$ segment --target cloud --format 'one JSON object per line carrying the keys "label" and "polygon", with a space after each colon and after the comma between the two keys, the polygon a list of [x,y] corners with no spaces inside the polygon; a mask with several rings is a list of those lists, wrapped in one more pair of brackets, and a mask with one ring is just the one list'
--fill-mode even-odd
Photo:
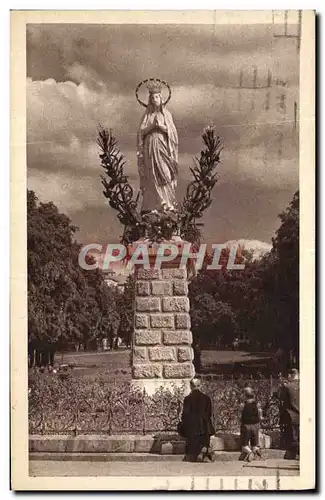
{"label": "cloud", "polygon": [[52,201],[57,205],[59,209],[69,214],[73,213],[75,210],[84,209],[84,203],[80,195],[83,191],[84,183],[76,185],[71,182],[71,177],[60,172],[60,174],[42,171],[38,171],[32,170],[28,176],[28,187],[35,191],[40,201],[45,202]]}
{"label": "cloud", "polygon": [[75,136],[84,142],[95,141],[99,123],[109,120],[110,128],[120,128],[125,114],[124,105],[128,103],[120,95],[101,91],[95,91],[88,88],[84,83],[76,84],[70,81],[64,82],[57,82],[53,79],[42,81],[33,81],[28,77],[27,82],[27,117],[28,143],[57,142],[65,143]]}
{"label": "cloud", "polygon": [[[237,84],[239,68],[251,71],[251,66],[256,65],[263,71],[278,64],[278,41],[273,37],[274,27],[269,25],[221,25],[107,25],[50,24],[46,25],[28,25],[27,54],[28,75],[35,79],[45,79],[51,77],[62,82],[70,78],[72,67],[77,64],[89,69],[111,89],[127,93],[133,90],[138,82],[153,75],[169,80],[173,86],[188,83],[189,77],[194,85],[212,81],[222,85]],[[292,83],[297,83],[297,72],[291,68],[297,61],[295,40],[289,40],[287,45],[281,45],[284,76]],[[80,83],[82,75],[79,71],[73,75],[76,83]]]}
{"label": "cloud", "polygon": [[[136,101],[134,91],[136,83],[149,76],[159,76],[172,84],[172,97],[169,108],[174,117],[179,136],[179,194],[181,198],[191,177],[189,168],[202,148],[201,133],[206,124],[213,123],[224,144],[221,163],[219,167],[220,179],[213,192],[213,205],[205,215],[205,229],[209,238],[219,239],[256,238],[269,242],[277,222],[277,215],[290,200],[298,185],[298,136],[294,126],[294,106],[298,99],[298,58],[293,40],[279,43],[274,37],[270,26],[196,26],[59,25],[29,25],[27,40],[27,137],[28,183],[44,201],[53,200],[62,211],[67,211],[81,226],[80,237],[86,240],[94,237],[106,239],[106,223],[113,241],[121,231],[114,211],[108,210],[100,181],[101,170],[96,139],[99,124],[112,129],[127,160],[125,170],[136,193],[138,186],[135,148],[137,131],[143,110]],[[272,88],[248,90],[253,80],[253,65],[258,68],[256,86],[265,86],[268,70],[272,72]],[[240,69],[242,69],[242,89],[238,91]]]}
{"label": "cloud", "polygon": [[265,254],[270,252],[272,248],[272,245],[268,243],[257,240],[253,240],[240,239],[238,240],[227,241],[224,245],[229,247],[233,245],[239,245],[249,252],[252,252],[253,259],[259,259]]}
{"label": "cloud", "polygon": [[[112,127],[118,138],[121,150],[131,156],[129,175],[135,178],[136,174],[135,149],[139,114],[132,112],[131,100],[113,94],[109,95],[106,90],[97,92],[89,90],[84,84],[77,85],[71,82],[57,83],[53,79],[42,82],[33,82],[29,78],[27,83],[28,129],[28,163],[31,168],[43,168],[69,170],[77,172],[85,168],[92,172],[98,169],[98,149],[96,143],[96,138],[99,122]],[[287,116],[288,122],[281,125],[277,111],[264,112],[263,97],[255,102],[255,108],[253,114],[250,100],[244,95],[242,109],[229,112],[230,106],[239,99],[235,91],[226,96],[222,96],[221,91],[210,86],[180,87],[175,89],[175,99],[172,107],[179,136],[179,145],[181,168],[185,162],[192,166],[192,159],[201,149],[201,131],[207,123],[216,123],[216,130],[221,136],[225,145],[224,159],[228,164],[228,174],[257,176],[259,182],[270,183],[278,180],[274,173],[274,168],[278,169],[280,177],[287,176],[291,180],[296,169],[297,145],[295,135],[287,133],[293,128],[293,103]],[[281,127],[282,140],[286,142],[286,147],[282,146],[284,156],[282,161],[277,163],[279,137],[277,131]],[[240,164],[239,173],[233,163]],[[46,162],[46,157],[51,158],[50,162]]]}

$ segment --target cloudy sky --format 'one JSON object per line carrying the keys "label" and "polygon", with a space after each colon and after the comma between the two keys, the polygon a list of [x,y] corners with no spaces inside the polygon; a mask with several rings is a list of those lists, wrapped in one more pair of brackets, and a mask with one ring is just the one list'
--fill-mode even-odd
{"label": "cloudy sky", "polygon": [[[107,204],[102,192],[100,180],[101,171],[96,140],[98,124],[113,129],[127,161],[126,170],[136,191],[138,187],[135,150],[137,128],[144,109],[136,101],[134,91],[140,81],[149,77],[157,77],[168,81],[172,89],[172,98],[169,105],[179,134],[179,198],[183,196],[184,190],[191,177],[189,169],[201,149],[201,131],[207,124],[214,124],[225,145],[219,170],[220,179],[214,190],[213,203],[204,216],[204,237],[208,243],[242,239],[257,240],[269,243],[279,224],[277,216],[288,204],[298,186],[298,137],[294,122],[294,103],[298,101],[299,61],[295,38],[275,38],[273,25],[118,25],[44,24],[27,26],[27,137],[28,187],[34,190],[41,201],[53,201],[79,228],[78,239],[84,243],[101,243],[116,242],[122,232],[115,213]],[[255,78],[256,87],[267,87],[268,72],[271,74],[271,87],[251,90]],[[290,25],[290,33],[296,33],[297,26]]]}

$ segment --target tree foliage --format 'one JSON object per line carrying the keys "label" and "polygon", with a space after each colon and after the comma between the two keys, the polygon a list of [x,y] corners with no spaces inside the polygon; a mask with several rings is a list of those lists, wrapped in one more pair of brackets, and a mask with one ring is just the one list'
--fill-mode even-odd
{"label": "tree foliage", "polygon": [[134,311],[135,289],[135,280],[133,275],[130,275],[127,280],[124,289],[123,294],[119,297],[118,306],[119,313],[120,317],[119,336],[125,343],[127,346],[131,346],[132,332],[133,334]]}
{"label": "tree foliage", "polygon": [[[274,348],[281,348],[287,353],[294,353],[297,364],[299,355],[299,192],[297,192],[286,210],[279,215],[281,224],[274,237],[271,251],[258,260],[253,260],[252,255],[241,251],[241,258],[245,258],[245,270],[228,270],[224,264],[221,270],[208,270],[206,265],[192,281],[189,288],[189,295],[191,303],[191,313],[193,332],[204,343],[221,340],[225,327],[228,332],[232,332],[228,339],[237,333],[246,334],[252,343],[258,342],[261,347],[267,346],[271,343]],[[222,256],[227,262],[226,254]]]}
{"label": "tree foliage", "polygon": [[[117,335],[120,321],[117,304],[117,292],[107,287],[99,270],[85,270],[78,264],[78,258],[81,246],[73,239],[77,228],[71,224],[70,219],[59,211],[53,203],[39,203],[34,191],[28,191],[27,196],[28,280],[28,331],[29,339],[33,341],[49,342],[57,345],[71,343],[88,345],[95,342],[99,339],[105,337],[113,337]],[[92,263],[91,257],[87,263]]]}
{"label": "tree foliage", "polygon": [[212,191],[218,179],[218,174],[216,170],[220,162],[220,154],[222,150],[222,142],[219,136],[215,135],[214,128],[209,126],[204,131],[202,135],[202,140],[205,147],[201,152],[200,157],[195,159],[195,163],[194,167],[190,168],[194,180],[188,185],[184,199],[181,205],[180,214],[180,234],[185,240],[198,244],[200,239],[200,232],[195,222],[203,216],[203,212],[211,205],[212,201],[211,197]]}

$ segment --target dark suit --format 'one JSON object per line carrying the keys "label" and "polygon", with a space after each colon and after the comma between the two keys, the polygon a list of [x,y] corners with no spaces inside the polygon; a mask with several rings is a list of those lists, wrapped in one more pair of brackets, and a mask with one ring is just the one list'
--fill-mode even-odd
{"label": "dark suit", "polygon": [[192,461],[196,461],[203,448],[207,448],[206,455],[209,450],[210,442],[210,436],[214,434],[214,430],[212,422],[212,405],[211,398],[197,389],[194,389],[184,400],[182,418],[182,423],[184,435],[186,439],[186,447],[185,454],[187,458]]}
{"label": "dark suit", "polygon": [[294,458],[299,452],[299,447],[300,415],[299,408],[300,404],[299,397],[299,380],[293,380],[283,387],[281,391],[281,400],[282,420],[285,430],[285,440],[287,452],[289,452]]}

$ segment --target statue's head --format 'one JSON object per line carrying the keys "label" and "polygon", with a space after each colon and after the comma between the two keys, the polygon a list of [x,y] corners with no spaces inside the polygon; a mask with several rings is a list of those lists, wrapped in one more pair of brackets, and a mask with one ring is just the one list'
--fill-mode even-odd
{"label": "statue's head", "polygon": [[151,104],[155,109],[160,108],[162,107],[162,103],[163,101],[161,92],[150,92],[149,95],[149,104]]}
{"label": "statue's head", "polygon": [[[171,97],[171,91],[170,87],[167,82],[161,80],[156,78],[150,78],[139,83],[136,89],[136,97],[139,103],[150,110],[159,108],[161,109],[166,106],[169,101]],[[141,101],[138,95],[139,89],[145,84],[149,93],[148,101],[149,102],[145,103]],[[164,86],[167,88],[169,94],[166,100],[164,101],[162,90]]]}

